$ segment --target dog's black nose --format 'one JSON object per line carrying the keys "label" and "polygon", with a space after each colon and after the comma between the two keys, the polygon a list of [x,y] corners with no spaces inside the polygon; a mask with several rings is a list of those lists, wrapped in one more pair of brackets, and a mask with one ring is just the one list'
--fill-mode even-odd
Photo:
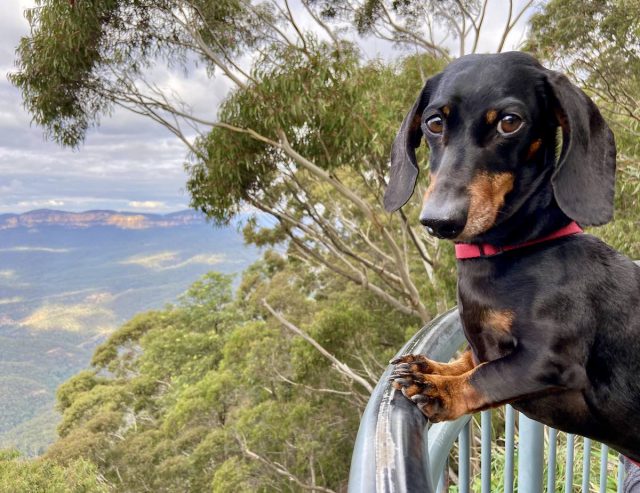
{"label": "dog's black nose", "polygon": [[420,222],[426,227],[429,234],[445,239],[451,239],[455,238],[463,231],[465,224],[464,220],[453,218],[439,218],[429,217],[422,215],[420,218]]}

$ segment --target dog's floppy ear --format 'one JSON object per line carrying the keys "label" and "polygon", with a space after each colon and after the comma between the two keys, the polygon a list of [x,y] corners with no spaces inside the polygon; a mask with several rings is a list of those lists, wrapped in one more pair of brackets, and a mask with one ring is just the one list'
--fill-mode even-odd
{"label": "dog's floppy ear", "polygon": [[439,76],[435,76],[427,81],[418,98],[409,112],[405,117],[398,133],[392,145],[390,175],[389,182],[384,197],[384,207],[388,212],[392,212],[403,206],[409,199],[413,193],[419,171],[415,152],[415,148],[419,147],[422,136],[421,123],[421,116],[429,101],[430,95]]}
{"label": "dog's floppy ear", "polygon": [[563,142],[561,154],[555,171],[552,177],[552,183],[556,201],[565,214],[582,225],[600,225],[612,220],[615,179],[616,149],[613,134],[594,103],[589,97],[560,73],[548,71],[547,79],[553,93],[556,116],[563,133]]}

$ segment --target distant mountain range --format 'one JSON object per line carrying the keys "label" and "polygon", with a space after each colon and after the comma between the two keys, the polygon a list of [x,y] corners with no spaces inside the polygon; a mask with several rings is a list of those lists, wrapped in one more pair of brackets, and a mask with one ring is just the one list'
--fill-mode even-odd
{"label": "distant mountain range", "polygon": [[0,448],[16,447],[28,455],[38,455],[53,440],[57,418],[54,408],[55,392],[58,385],[88,365],[94,349],[118,327],[137,313],[162,307],[175,301],[191,284],[208,271],[214,270],[229,274],[238,274],[258,258],[260,253],[256,248],[245,245],[237,224],[217,228],[193,210],[164,215],[108,211],[92,211],[77,213],[49,210],[38,210],[20,214],[0,214]]}
{"label": "distant mountain range", "polygon": [[121,229],[134,229],[167,228],[205,223],[205,217],[200,213],[190,210],[185,210],[163,215],[132,212],[120,212],[105,210],[96,210],[81,212],[70,212],[45,209],[41,209],[19,214],[0,214],[0,230],[24,227],[30,228],[40,226],[61,226],[71,228],[87,228],[101,226],[109,226]]}

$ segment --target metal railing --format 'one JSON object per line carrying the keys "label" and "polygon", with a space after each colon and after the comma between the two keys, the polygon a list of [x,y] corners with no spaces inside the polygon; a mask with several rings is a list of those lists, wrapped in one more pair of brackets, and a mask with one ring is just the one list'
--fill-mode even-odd
{"label": "metal railing", "polygon": [[[415,405],[391,387],[388,378],[392,370],[391,366],[386,370],[373,392],[362,418],[353,453],[349,481],[349,493],[439,493],[448,491],[449,476],[457,476],[456,484],[458,493],[467,493],[471,491],[513,493],[515,484],[518,493],[541,493],[546,485],[546,492],[562,491],[566,493],[598,491],[604,493],[613,489],[621,493],[625,470],[617,457],[609,453],[608,446],[601,444],[596,446],[587,438],[577,440],[583,444],[577,451],[582,454],[582,467],[575,471],[576,437],[545,426],[506,406],[504,420],[505,428],[500,453],[504,454],[501,478],[492,477],[492,411],[480,412],[480,467],[472,454],[477,448],[472,445],[474,420],[468,415],[451,422],[432,424],[427,428],[427,421]],[[398,354],[423,353],[438,361],[448,361],[465,342],[459,315],[456,308],[439,317],[418,332]],[[598,481],[592,473],[594,449],[599,452]],[[563,448],[565,461],[559,462],[557,457],[559,443]],[[458,471],[453,471],[447,462],[454,456]],[[565,478],[557,477],[557,469],[561,469]],[[580,487],[573,483],[579,480]]]}

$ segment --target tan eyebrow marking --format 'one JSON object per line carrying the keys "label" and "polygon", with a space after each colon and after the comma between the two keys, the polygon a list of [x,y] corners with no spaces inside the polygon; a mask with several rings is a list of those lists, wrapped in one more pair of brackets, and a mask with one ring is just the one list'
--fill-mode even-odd
{"label": "tan eyebrow marking", "polygon": [[529,160],[533,158],[533,157],[539,149],[542,143],[542,139],[537,139],[531,144],[529,149],[528,151],[527,160]]}
{"label": "tan eyebrow marking", "polygon": [[450,107],[447,105],[445,105],[442,109],[443,114],[447,117],[449,116],[450,112]]}
{"label": "tan eyebrow marking", "polygon": [[494,109],[487,111],[487,112],[485,116],[486,121],[488,124],[492,124],[496,121],[498,114],[499,113],[495,110]]}

